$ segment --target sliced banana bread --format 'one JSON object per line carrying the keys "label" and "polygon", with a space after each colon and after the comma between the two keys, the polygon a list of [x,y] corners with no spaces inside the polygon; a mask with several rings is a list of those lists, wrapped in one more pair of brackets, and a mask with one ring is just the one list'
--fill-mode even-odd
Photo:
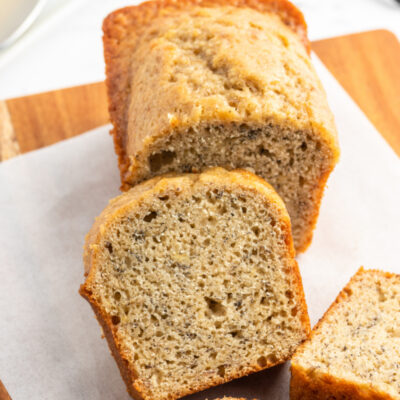
{"label": "sliced banana bread", "polygon": [[296,348],[309,334],[309,321],[290,231],[290,220],[281,198],[265,181],[246,171],[228,171],[217,168],[203,173],[153,178],[137,186],[113,200],[97,219],[86,240],[84,259],[87,278],[79,291],[92,305],[130,392],[135,398],[152,400],[173,399],[282,363],[290,357]]}
{"label": "sliced banana bread", "polygon": [[283,199],[291,217],[294,242],[297,251],[305,250],[311,240],[325,183],[337,160],[339,153],[334,122],[321,84],[311,63],[305,23],[301,12],[286,0],[157,0],[115,11],[104,20],[104,45],[109,103],[115,145],[119,158],[123,190],[155,175],[173,172],[196,172],[210,166],[220,166],[227,169],[248,168],[268,181]]}
{"label": "sliced banana bread", "polygon": [[375,270],[365,270],[361,268],[339,295],[336,300],[312,332],[311,336],[296,352],[292,360],[291,400],[323,400],[340,399],[345,400],[400,399],[400,276]]}

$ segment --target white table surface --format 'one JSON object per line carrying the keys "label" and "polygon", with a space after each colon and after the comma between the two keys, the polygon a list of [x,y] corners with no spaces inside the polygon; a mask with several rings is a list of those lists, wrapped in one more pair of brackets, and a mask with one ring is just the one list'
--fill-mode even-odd
{"label": "white table surface", "polygon": [[[118,0],[48,0],[43,12],[28,32],[11,47],[0,52],[0,99],[4,99],[96,81],[104,79],[104,67],[101,37],[101,24],[104,17],[111,11],[117,8],[138,3],[138,1]],[[384,28],[390,30],[400,37],[400,6],[393,0],[296,0],[295,2],[303,11],[309,26],[309,37],[313,40],[367,30]]]}

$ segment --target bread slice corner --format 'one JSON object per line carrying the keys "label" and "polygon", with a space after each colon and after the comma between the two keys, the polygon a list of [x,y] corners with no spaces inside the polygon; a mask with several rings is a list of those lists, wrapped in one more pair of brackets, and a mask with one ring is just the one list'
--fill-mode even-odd
{"label": "bread slice corner", "polygon": [[312,400],[345,399],[363,400],[369,399],[396,400],[400,399],[400,275],[376,270],[366,270],[361,267],[341,292],[320,321],[314,328],[309,338],[296,351],[291,361],[291,369],[292,373],[290,395],[291,400]]}

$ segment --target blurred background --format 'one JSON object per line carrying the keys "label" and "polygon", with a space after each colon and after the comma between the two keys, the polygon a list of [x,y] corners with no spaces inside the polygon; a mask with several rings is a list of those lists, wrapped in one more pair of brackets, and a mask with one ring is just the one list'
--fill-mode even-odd
{"label": "blurred background", "polygon": [[[12,22],[10,16],[20,4],[23,9],[37,7],[31,21],[27,21],[24,32],[12,44],[6,43],[0,50],[0,99],[15,97],[70,86],[97,81],[104,79],[104,65],[102,53],[101,26],[103,18],[112,10],[125,6],[139,3],[139,1],[111,0],[0,0],[0,27],[7,27]],[[293,1],[304,12],[309,28],[309,35],[311,40],[382,28],[390,30],[400,38],[400,3],[395,0],[297,0]]]}

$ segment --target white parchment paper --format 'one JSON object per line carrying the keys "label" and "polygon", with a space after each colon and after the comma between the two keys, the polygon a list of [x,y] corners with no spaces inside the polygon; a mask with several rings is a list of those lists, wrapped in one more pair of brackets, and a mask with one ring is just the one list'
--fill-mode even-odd
{"label": "white parchment paper", "polygon": [[[84,238],[94,219],[112,197],[118,194],[119,178],[116,159],[107,126],[81,136],[3,163],[0,167],[0,377],[14,400],[59,399],[128,399],[123,382],[89,306],[78,294],[78,288],[83,280],[82,249]],[[312,324],[318,320],[350,277],[361,265],[400,273],[400,163],[398,158],[343,90],[317,60],[316,66],[326,89],[337,122],[342,152],[340,162],[329,180],[313,242],[307,252],[298,257]],[[230,395],[262,399],[288,399],[288,364],[191,396],[192,399],[212,399],[217,396]]]}

